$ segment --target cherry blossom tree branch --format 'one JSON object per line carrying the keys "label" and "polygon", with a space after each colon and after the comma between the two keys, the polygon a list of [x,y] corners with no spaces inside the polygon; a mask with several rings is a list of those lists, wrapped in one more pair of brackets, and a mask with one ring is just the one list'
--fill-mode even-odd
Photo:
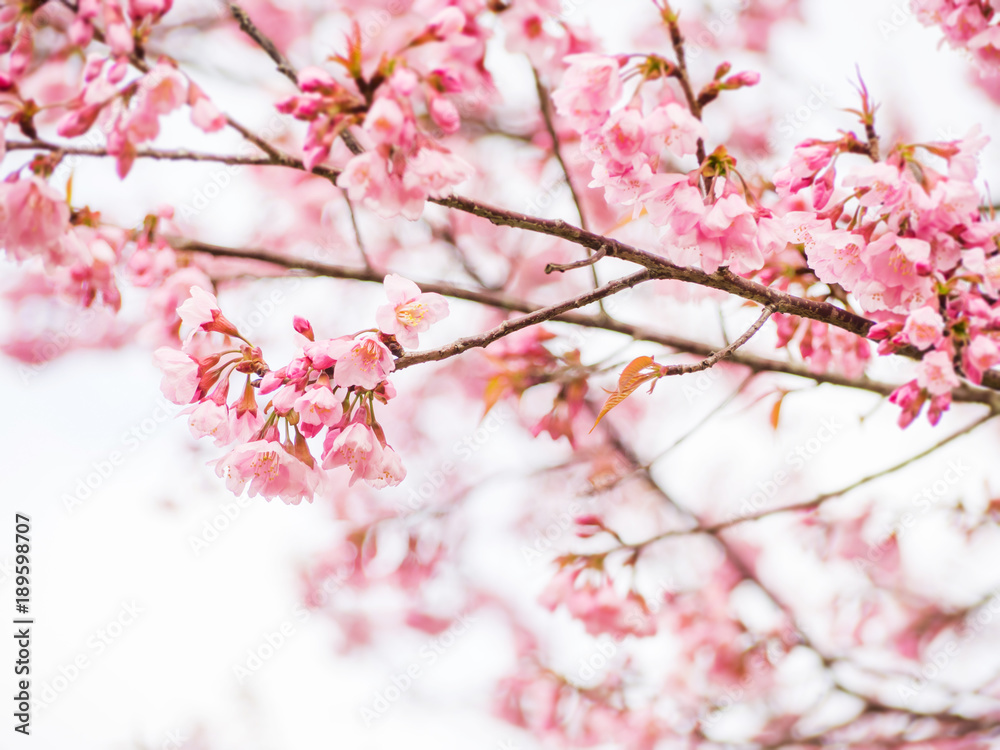
{"label": "cherry blossom tree branch", "polygon": [[724,399],[690,429],[678,438],[669,446],[647,462],[642,468],[648,470],[657,462],[678,447],[706,424],[739,396],[749,385],[757,375],[758,371],[751,371],[728,396]]}
{"label": "cherry blossom tree branch", "polygon": [[399,370],[416,364],[449,358],[470,349],[483,347],[515,331],[550,320],[565,312],[588,305],[641,283],[652,279],[652,275],[646,270],[615,280],[594,290],[552,306],[540,309],[516,319],[505,321],[493,329],[482,334],[461,339],[439,349],[407,354],[396,360],[395,369]]}
{"label": "cherry blossom tree branch", "polygon": [[661,371],[664,376],[668,376],[689,374],[709,369],[720,361],[730,356],[754,336],[775,311],[772,306],[767,306],[762,312],[754,324],[737,339],[726,347],[714,353],[696,364],[673,365],[665,366]]}
{"label": "cherry blossom tree branch", "polygon": [[[677,15],[671,8],[668,0],[664,0],[663,11],[663,16],[668,26],[672,44],[677,60],[677,71],[676,75],[693,116],[700,120],[702,119],[702,108],[692,88],[686,62],[686,58],[683,35],[680,29]],[[696,145],[699,166],[705,162],[706,154],[704,140],[699,138]]]}
{"label": "cherry blossom tree branch", "polygon": [[365,266],[369,270],[373,268],[365,248],[365,244],[361,233],[353,203],[344,190],[343,195],[347,207],[357,246],[363,262]]}
{"label": "cherry blossom tree branch", "polygon": [[[375,283],[381,283],[387,272],[377,270],[335,265],[306,259],[296,258],[261,249],[231,248],[198,241],[170,238],[176,250],[208,253],[216,256],[266,262],[283,268],[305,271],[313,275]],[[742,352],[734,352],[726,360],[748,368],[753,372],[770,372],[795,376],[821,383],[864,390],[884,396],[890,395],[898,386],[864,377],[851,378],[835,373],[817,373],[800,364],[772,359]],[[644,327],[597,316],[568,312],[551,318],[552,322],[560,322],[622,334],[639,341],[647,341],[702,357],[712,356],[717,350],[708,344],[667,334]],[[514,312],[531,313],[540,309],[537,305],[488,289],[477,290],[449,284],[419,282],[421,290]],[[1000,394],[994,391],[964,384],[952,393],[955,402],[982,403],[1000,411]]]}
{"label": "cherry blossom tree branch", "polygon": [[[724,530],[709,530],[704,532],[716,541],[729,562],[743,578],[751,582],[784,614],[789,626],[795,631],[802,645],[816,653],[838,689],[862,700],[869,705],[869,698],[843,686],[833,673],[832,667],[836,660],[828,656],[813,644],[797,621],[794,612],[787,603],[766,585],[733,545],[724,537]],[[697,515],[673,498],[653,476],[650,470],[645,466],[631,446],[627,444],[608,419],[601,423],[614,449],[631,464],[648,486],[683,517],[694,524],[696,528],[709,528]],[[596,415],[598,407],[588,401],[592,412]]]}
{"label": "cherry blossom tree branch", "polygon": [[[896,713],[922,718],[935,718],[942,717],[946,720],[967,721],[966,717],[946,712],[931,713],[887,704],[876,697],[849,687],[834,673],[834,666],[838,663],[849,664],[847,659],[829,655],[812,641],[799,624],[793,608],[764,582],[725,537],[726,527],[715,528],[711,525],[702,523],[696,514],[689,510],[668,494],[639,459],[636,453],[614,428],[610,420],[606,420],[601,423],[612,445],[635,469],[650,487],[682,515],[695,524],[693,528],[681,533],[704,533],[716,540],[729,560],[744,578],[754,583],[758,588],[785,616],[789,625],[797,634],[802,645],[810,649],[817,655],[830,676],[832,686],[841,692],[864,701],[865,710]],[[969,432],[995,416],[993,409],[987,415],[903,463],[878,473],[883,476],[927,455],[953,440]],[[588,402],[592,412],[596,414],[599,407]],[[854,483],[849,489],[857,487],[860,483]]]}
{"label": "cherry blossom tree branch", "polygon": [[[235,2],[227,2],[230,13],[240,26],[241,30],[259,46],[276,64],[277,70],[289,79],[298,88],[298,75],[296,70],[268,36],[255,25],[247,12]],[[352,153],[359,154],[363,150],[355,138],[347,129],[340,134],[343,140]]]}
{"label": "cherry blossom tree branch", "polygon": [[560,139],[556,130],[552,115],[550,95],[542,81],[537,69],[533,65],[532,69],[541,112],[546,129],[552,142],[553,153],[565,176],[570,193],[576,207],[582,229],[588,229],[587,221],[580,197],[575,187],[571,173],[563,157]]}
{"label": "cherry blossom tree branch", "polygon": [[[277,164],[294,168],[304,169],[304,164],[300,161],[291,158],[276,160],[276,157],[255,155],[250,156],[232,155],[224,155],[191,151],[184,149],[169,150],[150,148],[138,148],[136,158],[143,158],[168,161],[191,161],[220,163],[230,165],[272,166]],[[109,155],[106,148],[65,145],[36,139],[27,141],[12,140],[6,143],[7,151],[28,150],[35,150],[61,153],[66,155],[94,157],[104,157]],[[335,179],[337,174],[330,174],[331,178]]]}
{"label": "cherry blossom tree branch", "polygon": [[231,15],[237,22],[241,30],[255,42],[275,63],[278,71],[287,77],[294,85],[298,86],[297,73],[286,57],[282,54],[273,41],[257,28],[246,11],[235,2],[228,2],[227,7]]}
{"label": "cherry blossom tree branch", "polygon": [[544,273],[549,274],[556,272],[563,272],[593,265],[598,261],[607,255],[607,248],[605,244],[599,249],[587,258],[582,260],[566,264],[558,264],[550,263],[545,266]]}
{"label": "cherry blossom tree branch", "polygon": [[[865,338],[874,322],[850,311],[827,302],[801,298],[736,275],[725,267],[711,274],[696,268],[679,266],[662,257],[558,220],[543,219],[500,208],[459,196],[429,198],[431,202],[486,219],[495,225],[513,227],[560,238],[596,251],[604,247],[605,254],[643,266],[651,271],[654,278],[684,281],[719,290],[774,308],[774,311],[821,321]],[[273,165],[305,170],[303,161],[272,149],[269,160],[258,157],[213,156],[194,152],[139,149],[139,157],[182,160],[213,161],[231,164]],[[8,148],[34,148],[90,156],[107,156],[106,149],[81,147],[64,147],[42,141],[8,143]],[[993,390],[1000,390],[1000,373],[988,371],[983,374],[983,386]],[[312,172],[334,183],[340,170],[318,164]],[[903,350],[899,354],[919,360],[920,352]],[[978,401],[987,402],[981,395]]]}
{"label": "cherry blossom tree branch", "polygon": [[[229,115],[224,114],[227,125],[239,133],[246,140],[252,143],[274,159],[280,161],[292,158],[258,136]],[[128,59],[131,65],[141,72],[145,74],[150,72],[150,65],[138,54],[133,52],[128,55]],[[102,30],[95,27],[93,31],[93,38],[104,45],[108,43]],[[79,12],[78,4],[70,0],[59,0],[63,5],[75,13]]]}

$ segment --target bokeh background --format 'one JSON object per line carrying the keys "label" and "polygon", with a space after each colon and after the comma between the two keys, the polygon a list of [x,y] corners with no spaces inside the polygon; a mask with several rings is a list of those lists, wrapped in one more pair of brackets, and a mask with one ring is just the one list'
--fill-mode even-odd
{"label": "bokeh background", "polygon": [[[304,607],[304,572],[325,556],[342,528],[334,501],[292,506],[231,496],[208,464],[222,453],[192,439],[178,408],[161,399],[149,348],[132,344],[117,350],[90,351],[67,345],[67,353],[38,368],[0,359],[0,392],[4,393],[3,486],[0,503],[0,613],[13,611],[13,513],[32,518],[33,691],[45,705],[34,712],[30,739],[0,727],[0,746],[51,749],[201,748],[253,750],[295,748],[530,748],[536,740],[489,716],[493,684],[510,668],[513,648],[503,623],[482,614],[431,662],[423,654],[430,638],[404,634],[356,649],[330,611]],[[853,83],[859,70],[881,108],[880,129],[920,140],[959,138],[976,122],[990,135],[1000,133],[997,105],[968,82],[968,63],[955,51],[938,49],[940,33],[917,24],[902,2],[803,1],[804,20],[778,26],[769,62],[746,56],[733,62],[763,72],[762,83],[738,100],[750,118],[778,113],[769,130],[779,153],[787,155],[797,141],[854,126],[842,109],[856,104]],[[732,407],[659,467],[675,489],[697,502],[707,483],[737,505],[832,417],[844,425],[794,478],[801,498],[890,464],[971,420],[976,410],[955,408],[936,433],[920,422],[902,434],[894,428],[895,413],[875,396],[826,388],[789,399],[778,434],[766,428],[765,406]],[[450,408],[446,393],[420,413],[428,442],[420,455],[408,458],[409,478],[383,495],[385,504],[405,503],[449,458],[477,484],[460,520],[467,526],[462,574],[530,605],[554,570],[546,561],[525,560],[523,544],[567,511],[551,506],[527,528],[521,521],[532,485],[523,477],[565,458],[567,448],[544,437],[532,441],[510,413],[500,408],[485,433],[478,413]],[[345,328],[370,319],[381,298],[380,288],[335,281],[275,279],[219,295],[228,316],[253,324],[270,360],[290,355],[287,333],[294,314],[341,320]],[[73,165],[77,200],[99,199],[111,219],[133,226],[156,203],[186,204],[212,177],[211,166],[139,162],[125,184],[117,180],[110,164],[81,159]],[[987,503],[995,462],[996,429],[987,428],[918,466],[865,490],[904,502],[960,456],[975,469],[947,492],[974,507]],[[936,555],[909,560],[930,590],[972,590],[990,579],[989,550],[970,550],[928,517],[914,530],[914,546],[934,549]],[[268,122],[248,83],[271,69],[269,61],[251,51],[222,49],[198,62],[219,105],[253,126]],[[650,454],[669,445],[733,390],[732,374],[658,387],[663,429],[651,437]],[[247,218],[259,210],[260,194],[251,181],[239,177],[198,218],[202,239],[236,245],[249,238]],[[643,0],[573,0],[565,13],[592,20],[612,51],[627,49],[636,25],[653,11]],[[718,339],[718,317],[712,304],[663,301],[663,324],[692,338]],[[223,149],[239,145],[222,135],[208,140],[175,115],[157,145]],[[789,588],[823,600],[818,571],[779,560],[769,563]],[[411,664],[421,665],[420,677],[374,722],[361,713]],[[535,94],[524,86],[524,69],[513,63],[493,69],[500,89],[513,103]],[[431,346],[474,331],[466,315],[456,314],[421,343]],[[561,644],[560,655],[571,671],[592,649],[578,633]],[[0,671],[5,695],[12,689],[13,640],[0,637]],[[983,190],[998,181],[996,140],[982,152]],[[740,331],[754,315],[730,302],[723,305],[730,334]],[[8,316],[0,322],[7,340],[38,321]],[[872,372],[902,382],[907,364],[877,363]],[[339,29],[317,29],[314,51],[319,60]],[[611,351],[622,342],[596,335],[585,343],[593,351]],[[477,448],[468,460],[459,460],[454,445],[469,435]],[[950,676],[960,682],[977,660],[970,651]],[[769,353],[774,338],[764,332],[749,349]],[[531,197],[515,194],[495,198],[516,208]],[[3,162],[4,174],[27,157],[14,153]],[[567,195],[560,195],[551,215],[570,210]],[[721,60],[716,50],[704,51],[706,70]],[[409,372],[395,381],[405,395]],[[758,435],[742,445],[733,436]]]}

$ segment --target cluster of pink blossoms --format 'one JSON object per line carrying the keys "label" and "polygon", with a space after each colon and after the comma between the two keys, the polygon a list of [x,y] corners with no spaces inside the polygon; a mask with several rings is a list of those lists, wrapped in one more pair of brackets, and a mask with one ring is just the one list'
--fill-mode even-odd
{"label": "cluster of pink blossoms", "polygon": [[[99,298],[105,305],[117,311],[121,305],[121,295],[115,281],[114,272],[124,241],[123,232],[110,228],[98,228],[86,212],[76,217],[77,225],[71,224],[71,211],[64,198],[44,180],[33,174],[21,177],[16,171],[0,184],[0,241],[8,256],[17,261],[42,267],[52,282],[54,292],[65,299],[86,307]],[[39,163],[40,172],[52,168],[50,163]]]}
{"label": "cluster of pink blossoms", "polygon": [[[389,445],[374,413],[375,401],[385,404],[396,395],[387,377],[396,367],[390,346],[416,345],[419,333],[448,314],[447,302],[438,294],[422,294],[416,284],[392,274],[384,280],[389,303],[376,311],[380,329],[332,339],[316,340],[311,323],[296,317],[293,326],[304,342],[299,354],[287,366],[272,371],[263,359],[261,350],[247,341],[221,311],[215,295],[193,286],[190,297],[177,309],[183,324],[191,329],[180,350],[162,346],[153,357],[163,372],[162,391],[174,403],[188,405],[189,425],[195,437],[211,437],[218,446],[234,446],[216,465],[217,474],[225,478],[229,489],[239,495],[249,483],[249,494],[296,504],[305,499],[311,501],[326,480],[325,470],[345,466],[351,471],[350,485],[361,479],[374,488],[397,485],[406,475],[400,458]],[[230,377],[237,372],[246,376],[239,397],[229,402]],[[324,432],[318,459],[307,441]],[[258,397],[270,395],[270,400],[261,407]]]}
{"label": "cluster of pink blossoms", "polygon": [[213,132],[225,127],[226,118],[197,85],[187,80],[168,59],[163,58],[142,77],[122,85],[128,69],[126,60],[114,61],[98,55],[90,55],[84,71],[85,86],[70,105],[69,110],[59,123],[57,130],[62,137],[75,137],[85,134],[101,116],[104,120],[103,130],[107,133],[107,146],[109,154],[115,157],[119,176],[124,178],[133,166],[137,145],[155,139],[160,131],[159,119],[186,103],[190,106],[192,123],[205,132]]}
{"label": "cluster of pink blossoms", "polygon": [[[557,110],[580,135],[582,150],[593,163],[591,187],[603,187],[607,201],[615,205],[632,206],[634,217],[645,211],[654,225],[662,227],[662,241],[670,259],[683,264],[697,264],[710,273],[725,265],[743,273],[762,268],[765,254],[781,244],[768,227],[770,212],[747,203],[742,186],[731,178],[735,161],[720,148],[693,172],[679,172],[679,161],[699,153],[708,131],[666,82],[677,74],[677,67],[661,57],[650,56],[626,68],[631,57],[612,57],[589,53],[569,57],[570,66],[553,96]],[[699,92],[698,101],[706,104],[723,91],[754,85],[760,78],[755,72],[731,75],[728,63],[718,67],[715,78]],[[628,78],[639,78],[638,86],[623,107],[616,109]],[[706,180],[709,188],[704,191],[701,186]]]}
{"label": "cluster of pink blossoms", "polygon": [[[634,591],[629,591],[624,597],[615,591],[611,578],[605,573],[588,567],[586,559],[562,568],[554,577],[541,596],[540,602],[551,611],[564,604],[571,615],[583,623],[588,633],[592,635],[608,634],[618,639],[629,635],[644,637],[655,635],[657,629],[656,622],[644,599]],[[589,575],[583,575],[586,570]]]}
{"label": "cluster of pink blossoms", "polygon": [[[792,235],[791,242],[802,250],[817,278],[851,293],[864,313],[879,321],[868,335],[880,343],[879,353],[895,352],[907,347],[922,354],[916,378],[893,393],[892,400],[902,407],[901,425],[909,424],[928,401],[930,422],[935,423],[951,402],[951,391],[960,385],[959,374],[979,384],[985,371],[1000,361],[997,337],[1000,332],[1000,304],[997,299],[1000,265],[996,243],[1000,223],[982,217],[978,192],[972,182],[976,172],[975,157],[986,141],[975,128],[964,140],[895,146],[884,161],[875,161],[854,168],[839,180],[835,179],[837,156],[864,150],[852,133],[834,141],[806,141],[797,147],[788,166],[775,176],[778,195],[799,209],[803,199],[808,210],[792,210],[782,216]],[[947,173],[938,172],[920,156],[922,152],[945,160]]]}
{"label": "cluster of pink blossoms", "polygon": [[[474,172],[471,166],[419,128],[417,104],[421,104],[442,135],[453,134],[461,127],[459,111],[448,96],[462,90],[462,79],[447,68],[439,68],[420,74],[401,57],[382,61],[377,72],[367,80],[362,76],[360,38],[354,39],[348,57],[338,58],[352,78],[353,89],[343,85],[327,72],[315,66],[301,70],[298,80],[302,93],[278,103],[278,110],[310,123],[304,147],[306,168],[310,170],[327,159],[338,137],[348,129],[365,151],[350,157],[336,183],[351,197],[387,219],[400,215],[412,220],[419,218],[427,198],[449,195],[453,186],[470,178]],[[437,43],[462,46],[467,16],[458,8],[451,5],[436,14],[405,48]]]}
{"label": "cluster of pink blossoms", "polygon": [[[632,588],[623,596],[614,589],[614,583],[605,566],[607,554],[586,555],[580,556],[571,554],[557,559],[561,567],[540,596],[540,602],[551,611],[564,604],[571,615],[582,622],[590,635],[608,634],[619,640],[629,635],[644,637],[655,635],[657,631],[657,622],[645,599]],[[607,533],[620,543],[620,537],[608,528],[599,516],[587,513],[574,519],[577,537],[588,538]],[[626,568],[635,564],[637,556],[630,554],[623,563]]]}
{"label": "cluster of pink blossoms", "polygon": [[996,10],[990,0],[920,0],[914,4],[917,18],[926,26],[937,25],[944,31],[945,38],[952,47],[969,50],[980,67],[987,70],[1000,70],[1000,24],[994,23],[996,19]]}
{"label": "cluster of pink blossoms", "polygon": [[104,39],[116,58],[123,59],[135,51],[136,46],[144,44],[152,27],[173,6],[171,0],[93,0],[80,0],[74,12],[55,3],[45,7],[47,3],[29,2],[13,2],[0,9],[0,54],[10,53],[9,69],[0,75],[10,85],[25,76],[34,52],[34,35],[42,20],[48,26],[56,16],[64,14],[73,18],[68,22],[67,35],[72,46],[83,48],[92,41],[98,21],[103,27]]}

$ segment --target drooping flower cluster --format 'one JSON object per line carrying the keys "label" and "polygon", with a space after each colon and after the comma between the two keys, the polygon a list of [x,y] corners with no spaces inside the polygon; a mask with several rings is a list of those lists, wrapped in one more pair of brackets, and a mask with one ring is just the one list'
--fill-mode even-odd
{"label": "drooping flower cluster", "polygon": [[[606,200],[615,205],[632,206],[634,217],[645,211],[654,225],[662,227],[663,246],[673,261],[713,272],[725,264],[742,274],[763,267],[763,255],[775,249],[765,233],[758,233],[758,221],[769,219],[769,212],[750,206],[741,184],[733,180],[735,161],[721,147],[693,171],[679,172],[679,161],[694,155],[702,156],[708,130],[667,82],[680,74],[675,64],[657,56],[647,56],[634,66],[627,66],[630,57],[619,58],[587,53],[566,58],[571,64],[553,97],[557,110],[581,137],[581,150],[593,163],[591,187],[604,187]],[[731,68],[726,63],[718,68],[715,79],[703,88],[698,97],[699,107],[713,100],[722,91],[755,85],[760,77],[754,73],[728,74]],[[616,109],[628,79],[637,77],[640,82],[623,107]]]}
{"label": "drooping flower cluster", "polygon": [[190,107],[192,123],[205,132],[216,132],[225,126],[226,119],[199,87],[180,73],[171,61],[163,57],[141,77],[122,85],[128,71],[128,62],[95,55],[88,58],[84,74],[85,86],[68,108],[57,129],[60,136],[73,137],[85,134],[102,117],[107,138],[108,153],[115,157],[119,176],[123,178],[128,174],[136,157],[137,146],[156,138],[160,131],[160,118],[187,103]]}
{"label": "drooping flower cluster", "polygon": [[137,46],[143,46],[148,37],[151,27],[163,17],[172,7],[173,0],[127,0],[127,11],[130,23],[126,23],[121,0],[84,0],[79,3],[76,16],[68,32],[73,43],[81,47],[86,46],[92,39],[98,26],[103,26],[104,35],[114,55],[121,58],[133,53]]}
{"label": "drooping flower cluster", "polygon": [[953,47],[970,51],[977,64],[984,69],[997,70],[1000,65],[1000,24],[996,24],[996,9],[992,0],[921,0],[913,5],[916,16],[926,26],[938,25],[943,31],[947,42]]}
{"label": "drooping flower cluster", "polygon": [[[88,213],[84,212],[73,217],[65,199],[48,182],[33,174],[22,177],[15,173],[0,183],[0,243],[9,257],[24,264],[38,258],[53,283],[53,289],[59,296],[87,308],[98,298],[111,309],[118,310],[121,305],[121,295],[116,283],[114,272],[124,240],[123,232],[108,228],[99,228]],[[51,169],[51,164],[43,164],[38,168],[43,172]]]}
{"label": "drooping flower cluster", "polygon": [[419,127],[417,105],[422,105],[441,135],[453,134],[461,127],[459,111],[448,96],[463,91],[463,79],[445,67],[423,72],[408,64],[404,52],[428,44],[451,45],[461,50],[471,38],[463,33],[469,19],[458,7],[450,6],[440,11],[393,58],[383,58],[374,74],[366,78],[362,70],[362,39],[355,33],[347,55],[335,58],[350,76],[352,86],[343,85],[323,69],[312,67],[299,72],[299,85],[302,93],[278,103],[278,110],[310,123],[304,147],[306,168],[311,170],[327,158],[336,139],[349,130],[364,150],[348,159],[337,182],[351,196],[385,218],[401,215],[413,221],[421,215],[426,198],[446,196],[458,184],[473,176],[472,167]]}
{"label": "drooping flower cluster", "polygon": [[[840,180],[836,180],[836,158],[844,153],[866,153],[866,146],[850,133],[835,141],[806,141],[797,147],[789,164],[776,175],[775,182],[780,196],[806,198],[812,211],[790,211],[781,217],[817,278],[851,293],[862,311],[880,322],[870,331],[870,338],[880,342],[880,354],[907,348],[921,357],[916,378],[895,392],[891,399],[903,409],[900,421],[905,427],[929,400],[929,418],[934,424],[950,403],[952,390],[960,385],[959,372],[974,383],[981,383],[984,372],[1000,361],[996,321],[1000,313],[995,298],[997,223],[981,217],[978,192],[972,182],[976,172],[975,157],[986,141],[975,128],[964,140],[895,146],[885,159],[854,168]],[[947,165],[946,173],[934,169],[923,153],[943,159]]]}
{"label": "drooping flower cluster", "polygon": [[[184,326],[190,330],[180,350],[164,347],[157,350],[154,359],[163,372],[162,391],[171,402],[188,405],[189,425],[194,437],[211,437],[217,446],[234,446],[216,465],[217,474],[225,478],[229,489],[238,495],[249,484],[249,493],[294,504],[312,498],[325,481],[324,470],[345,466],[351,471],[350,486],[360,479],[376,489],[398,484],[406,473],[398,454],[391,448],[375,415],[375,402],[385,404],[397,394],[387,378],[396,366],[388,344],[417,345],[417,333],[447,315],[447,305],[438,294],[421,294],[415,284],[392,274],[385,281],[390,303],[379,310],[381,332],[364,331],[353,336],[316,340],[311,323],[296,317],[293,326],[304,342],[298,356],[287,365],[273,371],[263,359],[261,350],[246,340],[222,312],[214,295],[198,287],[190,287],[191,296],[177,309]],[[246,376],[238,399],[229,402],[230,377],[238,372]],[[315,455],[307,440],[324,433],[321,451]]]}

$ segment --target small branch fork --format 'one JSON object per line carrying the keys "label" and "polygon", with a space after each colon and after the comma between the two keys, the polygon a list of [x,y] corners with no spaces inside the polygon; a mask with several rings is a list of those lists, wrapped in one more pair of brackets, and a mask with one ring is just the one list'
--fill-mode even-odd
{"label": "small branch fork", "polygon": [[702,371],[710,368],[722,360],[732,355],[755,335],[776,310],[774,305],[765,307],[754,324],[737,339],[727,346],[699,362],[694,364],[668,365],[663,366],[661,370],[661,376],[682,375]]}
{"label": "small branch fork", "polygon": [[554,272],[564,272],[593,265],[598,261],[607,256],[607,246],[602,244],[599,249],[591,255],[582,260],[567,264],[555,264],[551,263],[547,264],[544,270],[546,274],[550,274]]}

